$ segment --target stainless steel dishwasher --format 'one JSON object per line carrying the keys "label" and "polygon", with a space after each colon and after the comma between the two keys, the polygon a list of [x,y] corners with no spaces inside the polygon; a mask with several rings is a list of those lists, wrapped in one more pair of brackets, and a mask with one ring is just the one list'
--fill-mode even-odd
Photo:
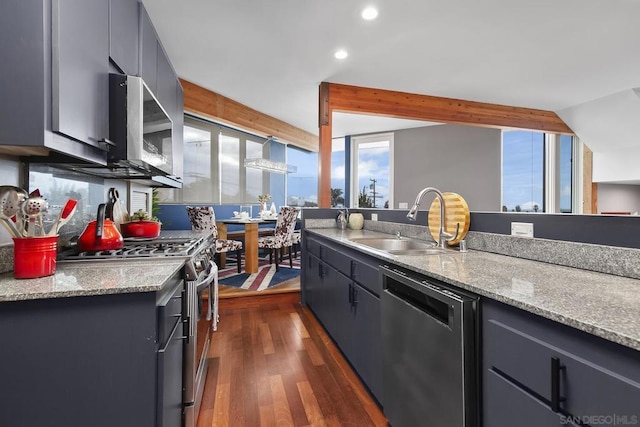
{"label": "stainless steel dishwasher", "polygon": [[383,282],[383,292],[381,298],[383,348],[384,412],[393,427],[416,426],[443,427],[469,427],[478,425],[478,364],[477,354],[478,332],[477,309],[478,297],[452,288],[438,281],[389,266],[380,266]]}

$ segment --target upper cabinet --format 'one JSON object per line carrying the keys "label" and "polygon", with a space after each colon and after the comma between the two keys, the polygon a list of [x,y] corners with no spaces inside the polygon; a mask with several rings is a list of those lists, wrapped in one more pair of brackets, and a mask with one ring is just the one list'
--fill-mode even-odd
{"label": "upper cabinet", "polygon": [[52,130],[90,145],[105,144],[109,133],[108,94],[109,21],[104,17],[109,15],[109,3],[104,0],[52,0]]}
{"label": "upper cabinet", "polygon": [[0,24],[0,52],[6,64],[12,64],[0,70],[0,91],[3,95],[0,101],[0,152],[18,155],[47,155],[52,150],[80,159],[102,164],[106,163],[108,128],[108,51],[109,47],[108,12],[108,0],[30,0],[4,3]]}
{"label": "upper cabinet", "polygon": [[122,73],[141,77],[172,119],[174,140],[171,153],[175,167],[174,176],[182,176],[182,145],[183,99],[182,88],[144,7],[138,0],[25,0],[3,4],[0,16],[0,53],[4,63],[11,66],[0,67],[0,152],[18,156],[48,156],[50,151],[67,156],[56,160],[73,164],[77,159],[100,165],[106,165],[111,142],[109,138],[109,72],[115,68]]}
{"label": "upper cabinet", "polygon": [[143,78],[148,88],[155,94],[157,87],[158,49],[158,41],[154,27],[142,3],[140,3],[140,10],[139,33],[140,61],[139,76]]}
{"label": "upper cabinet", "polygon": [[109,56],[111,60],[122,73],[132,75],[138,75],[139,71],[139,32],[140,6],[138,0],[110,0],[109,49]]}

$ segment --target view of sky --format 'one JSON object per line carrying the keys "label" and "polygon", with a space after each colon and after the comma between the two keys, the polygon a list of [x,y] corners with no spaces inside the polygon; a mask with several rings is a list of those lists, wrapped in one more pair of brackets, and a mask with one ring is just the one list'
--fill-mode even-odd
{"label": "view of sky", "polygon": [[[544,208],[544,134],[531,131],[504,131],[503,135],[502,158],[502,204],[510,211],[516,210],[517,205],[521,211],[536,211],[536,205],[538,211],[542,212]],[[571,212],[572,164],[571,165],[572,148],[570,136],[562,136],[560,140],[560,208],[562,212]]]}

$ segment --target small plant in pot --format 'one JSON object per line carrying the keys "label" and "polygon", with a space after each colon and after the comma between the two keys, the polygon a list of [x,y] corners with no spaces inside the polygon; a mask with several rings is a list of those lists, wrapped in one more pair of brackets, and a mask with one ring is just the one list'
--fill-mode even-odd
{"label": "small plant in pot", "polygon": [[152,217],[145,210],[140,209],[132,214],[128,215],[128,222],[125,222],[120,225],[123,237],[150,238],[154,238],[159,236],[161,227],[161,223],[157,217]]}

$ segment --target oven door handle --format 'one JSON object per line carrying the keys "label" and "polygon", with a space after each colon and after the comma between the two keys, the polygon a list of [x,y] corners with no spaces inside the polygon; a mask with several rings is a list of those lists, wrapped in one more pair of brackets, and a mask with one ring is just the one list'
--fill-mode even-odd
{"label": "oven door handle", "polygon": [[[209,273],[195,285],[196,292],[199,292],[198,288],[205,286],[207,287],[208,293],[207,316],[207,320],[210,320],[215,317],[212,325],[214,332],[217,328],[218,316],[218,266],[211,259],[208,269]],[[213,286],[210,285],[213,281]]]}
{"label": "oven door handle", "polygon": [[198,288],[202,286],[207,286],[211,284],[211,283],[215,278],[217,274],[217,266],[213,261],[209,261],[209,270],[208,268],[209,273],[202,279],[197,282],[196,284],[196,288]]}

